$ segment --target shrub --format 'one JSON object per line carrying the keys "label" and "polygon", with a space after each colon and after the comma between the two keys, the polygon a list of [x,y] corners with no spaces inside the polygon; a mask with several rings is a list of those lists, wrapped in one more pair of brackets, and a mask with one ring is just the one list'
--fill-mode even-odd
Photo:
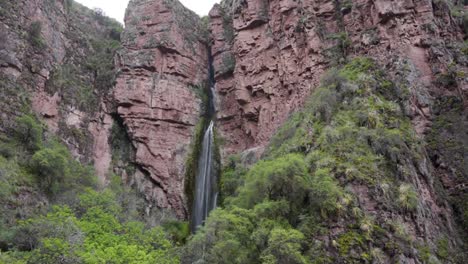
{"label": "shrub", "polygon": [[317,169],[314,174],[309,184],[310,188],[309,202],[313,210],[317,211],[321,213],[324,218],[329,214],[336,213],[340,206],[340,201],[344,194],[344,190],[339,186],[337,181],[330,175],[332,175],[328,169]]}
{"label": "shrub", "polygon": [[30,115],[24,115],[17,118],[16,121],[17,124],[14,131],[15,136],[16,140],[25,146],[28,150],[33,151],[37,150],[42,146],[43,142],[42,138],[43,136],[43,128],[41,124],[36,119],[36,118]]}
{"label": "shrub", "polygon": [[324,87],[320,88],[314,92],[314,95],[308,103],[308,111],[315,114],[317,118],[323,122],[328,123],[330,120],[339,100],[337,92],[336,87],[332,86],[327,86],[329,87]]}
{"label": "shrub", "polygon": [[29,163],[31,172],[37,175],[39,186],[48,194],[52,196],[56,196],[63,193],[65,198],[69,199],[71,194],[65,194],[67,191],[77,192],[81,191],[83,187],[96,187],[97,180],[94,174],[94,169],[90,166],[84,166],[72,158],[66,147],[54,139],[46,143],[46,146],[35,152]]}
{"label": "shrub", "polygon": [[270,264],[281,263],[300,264],[309,263],[306,258],[302,255],[301,251],[302,243],[304,243],[305,238],[303,234],[296,230],[292,229],[275,228],[271,232],[268,241],[268,245],[266,249],[262,252],[261,257],[262,263],[266,263]]}
{"label": "shrub", "polygon": [[40,21],[36,21],[32,23],[31,24],[29,30],[29,40],[33,47],[39,50],[40,49],[42,49],[46,47],[46,45],[41,35],[42,29],[42,24]]}
{"label": "shrub", "polygon": [[172,241],[179,245],[185,244],[185,243],[187,239],[190,235],[190,227],[188,222],[176,221],[168,221],[162,225],[166,233],[170,236]]}
{"label": "shrub", "polygon": [[182,255],[182,263],[223,263],[228,264],[255,263],[255,246],[250,238],[254,228],[254,216],[250,210],[242,209],[234,207],[228,210],[218,209],[212,211],[204,227],[200,228],[184,248]]}
{"label": "shrub", "polygon": [[411,184],[401,184],[399,188],[398,201],[399,205],[404,209],[406,210],[413,211],[417,208],[418,204],[418,196],[414,188]]}
{"label": "shrub", "polygon": [[86,188],[83,193],[79,195],[79,205],[78,212],[85,212],[90,208],[101,208],[104,212],[109,213],[116,216],[119,215],[121,209],[117,202],[116,195],[109,188],[99,192],[94,190],[90,188]]}
{"label": "shrub", "polygon": [[59,148],[45,148],[36,152],[33,156],[31,162],[31,167],[37,174],[40,178],[39,182],[42,187],[50,194],[56,194],[59,192],[60,184],[63,183],[65,178],[70,172],[68,168],[68,157],[64,154],[63,149]]}
{"label": "shrub", "polygon": [[244,180],[247,169],[243,167],[240,160],[238,156],[230,156],[226,164],[221,173],[220,184],[220,196],[221,194],[220,204],[223,204],[224,198],[233,197],[238,195],[237,191],[239,187],[243,185]]}
{"label": "shrub", "polygon": [[275,201],[285,199],[299,207],[305,196],[307,188],[305,179],[307,176],[307,168],[305,164],[303,156],[298,154],[288,154],[286,156],[272,160],[261,161],[251,168],[247,174],[244,186],[240,189],[239,194],[235,203],[246,208],[251,208],[255,205],[266,199]]}

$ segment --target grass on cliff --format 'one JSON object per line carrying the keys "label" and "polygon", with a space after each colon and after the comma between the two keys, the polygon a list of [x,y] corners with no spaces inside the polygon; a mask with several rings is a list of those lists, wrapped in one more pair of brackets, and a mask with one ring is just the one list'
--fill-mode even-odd
{"label": "grass on cliff", "polygon": [[[238,158],[231,158],[222,173],[221,182],[222,207],[213,211],[204,226],[188,242],[183,250],[182,262],[202,261],[212,263],[359,263],[385,260],[411,246],[410,240],[396,239],[397,233],[389,222],[365,214],[365,208],[361,208],[352,186],[366,186],[375,200],[388,211],[396,215],[413,215],[418,209],[421,202],[412,183],[413,175],[409,172],[420,159],[422,154],[421,144],[403,110],[404,102],[408,99],[400,87],[391,82],[371,59],[357,58],[340,68],[331,70],[324,78],[321,86],[314,91],[303,110],[293,114],[272,139],[263,159],[250,168],[244,168]],[[330,244],[321,243],[322,236],[330,237]],[[341,226],[343,231],[331,231],[333,226]],[[430,259],[435,258],[435,251],[429,250]]]}
{"label": "grass on cliff", "polygon": [[116,71],[114,65],[114,56],[116,52],[120,47],[120,35],[123,30],[122,25],[113,19],[106,17],[100,12],[91,10],[73,1],[68,1],[67,6],[68,18],[74,27],[64,33],[71,43],[70,44],[73,48],[67,50],[64,63],[52,71],[50,80],[48,80],[46,90],[52,94],[59,92],[62,96],[63,103],[74,106],[80,110],[86,112],[95,112],[99,107],[99,99],[113,87],[115,79]]}

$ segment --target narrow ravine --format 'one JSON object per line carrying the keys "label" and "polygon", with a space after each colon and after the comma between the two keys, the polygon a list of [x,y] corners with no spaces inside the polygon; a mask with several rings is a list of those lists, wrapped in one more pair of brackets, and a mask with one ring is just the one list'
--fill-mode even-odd
{"label": "narrow ravine", "polygon": [[215,158],[214,125],[214,119],[216,111],[215,103],[214,78],[214,73],[212,63],[212,58],[211,54],[208,54],[209,60],[209,85],[208,96],[209,100],[206,115],[210,121],[209,125],[205,131],[202,143],[201,151],[198,162],[198,168],[195,183],[195,194],[192,215],[192,231],[195,232],[204,222],[211,210],[215,208],[217,204],[218,188],[217,189],[218,178],[217,171],[215,167],[216,163]]}

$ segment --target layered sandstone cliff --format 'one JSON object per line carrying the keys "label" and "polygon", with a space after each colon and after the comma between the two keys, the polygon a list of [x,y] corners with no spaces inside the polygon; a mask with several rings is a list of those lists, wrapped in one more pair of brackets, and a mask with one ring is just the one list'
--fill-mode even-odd
{"label": "layered sandstone cliff", "polygon": [[119,45],[119,36],[122,26],[116,21],[105,17],[102,13],[91,10],[73,1],[1,1],[0,12],[0,72],[2,89],[0,102],[2,109],[0,131],[7,133],[15,124],[16,117],[33,112],[46,123],[50,132],[60,137],[68,146],[76,158],[85,163],[94,163],[101,182],[104,183],[110,168],[111,154],[108,138],[112,121],[106,113],[105,98],[113,83],[113,53]]}
{"label": "layered sandstone cliff", "polygon": [[[313,89],[317,86],[324,70],[343,62],[349,57],[366,56],[376,59],[392,74],[406,80],[413,97],[410,107],[411,114],[418,132],[424,133],[431,122],[428,102],[434,99],[431,92],[460,94],[466,98],[467,88],[465,80],[455,89],[439,89],[435,83],[439,75],[446,73],[451,62],[456,61],[458,55],[452,45],[461,41],[463,34],[457,20],[450,13],[449,2],[424,0],[398,1],[334,1],[330,0],[280,1],[249,0],[235,1],[230,0],[215,6],[210,13],[210,26],[213,37],[212,51],[216,73],[216,90],[219,96],[218,126],[226,140],[223,152],[229,154],[255,147],[264,147],[280,124],[286,119],[291,112],[299,108]],[[462,66],[458,71],[467,70]]]}
{"label": "layered sandstone cliff", "polygon": [[[118,75],[114,86],[110,77],[102,84],[101,66],[95,64],[103,58],[88,60],[102,47],[95,40],[111,39],[112,30],[101,23],[97,13],[69,12],[68,1],[35,1],[17,1],[1,9],[0,28],[1,125],[2,133],[14,124],[14,117],[23,114],[23,107],[30,107],[45,120],[51,132],[59,135],[82,162],[93,163],[103,184],[112,170],[137,187],[147,200],[147,208],[172,212],[181,219],[188,217],[187,195],[184,191],[186,164],[195,129],[206,107],[202,94],[208,77],[210,48],[212,55],[215,81],[216,126],[219,133],[223,158],[249,149],[259,157],[276,131],[291,113],[301,108],[312,91],[318,86],[325,71],[358,55],[374,58],[401,88],[410,94],[405,109],[421,139],[437,139],[438,132],[450,141],[447,146],[431,145],[418,164],[412,165],[411,180],[424,199],[423,210],[413,217],[401,216],[413,231],[413,235],[428,239],[452,232],[452,211],[436,190],[438,181],[451,193],[463,193],[466,189],[466,125],[466,117],[467,81],[467,60],[459,45],[464,36],[458,18],[451,13],[451,2],[423,0],[372,1],[292,0],[227,0],[214,7],[210,13],[208,26],[211,36],[204,29],[204,21],[175,0],[132,0],[127,10],[125,31],[122,37],[122,48],[115,57]],[[120,122],[131,146],[131,154],[127,161],[137,170],[124,171],[125,163],[114,159],[112,125]],[[376,215],[389,215],[377,206],[376,200],[368,186],[353,185],[353,189],[366,212]],[[441,126],[443,116],[450,116],[451,129]],[[103,48],[102,54],[112,55],[114,49]],[[34,27],[40,24],[39,36],[34,34]],[[459,111],[453,116],[454,105]]]}
{"label": "layered sandstone cliff", "polygon": [[[436,144],[428,152],[421,150],[421,159],[408,167],[409,182],[414,185],[421,198],[420,210],[412,216],[395,214],[380,206],[381,201],[375,188],[355,183],[349,183],[363,210],[377,219],[400,219],[409,229],[412,237],[432,242],[446,235],[452,236],[452,243],[460,245],[454,221],[454,212],[443,196],[440,186],[447,188],[453,199],[463,200],[467,175],[466,166],[461,165],[466,158],[466,147],[457,148],[449,147],[451,141],[463,146],[466,141],[466,129],[462,128],[467,111],[468,83],[466,78],[467,66],[466,54],[462,50],[464,35],[460,19],[453,15],[452,2],[423,0],[373,1],[341,1],[321,0],[287,1],[241,0],[237,1],[224,1],[210,11],[210,27],[213,38],[212,50],[215,73],[218,110],[217,117],[218,130],[224,139],[222,149],[223,157],[250,149],[258,155],[262,153],[279,126],[286,120],[291,113],[301,108],[314,88],[318,87],[324,71],[358,56],[373,58],[389,74],[401,93],[408,93],[409,99],[403,103],[405,114],[409,116],[420,139]],[[460,133],[447,128],[442,130],[448,138],[443,146],[433,141],[433,134],[440,130],[444,121],[453,125],[460,121]],[[447,120],[439,118],[445,111],[457,116]],[[401,261],[412,263],[417,260],[409,258]]]}
{"label": "layered sandstone cliff", "polygon": [[113,96],[117,108],[116,112],[122,119],[136,152],[135,162],[137,166],[137,171],[130,181],[135,182],[142,193],[159,208],[173,209],[180,218],[186,217],[187,212],[184,187],[185,163],[195,126],[202,114],[202,108],[200,95],[208,77],[208,52],[199,17],[184,7],[177,1],[163,1],[135,0],[130,2],[126,15],[126,28],[123,37],[123,48],[117,56],[117,64],[120,70]]}

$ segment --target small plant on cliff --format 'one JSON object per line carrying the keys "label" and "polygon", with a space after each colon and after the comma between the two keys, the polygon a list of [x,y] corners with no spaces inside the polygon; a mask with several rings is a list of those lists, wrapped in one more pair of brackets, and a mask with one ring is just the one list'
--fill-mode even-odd
{"label": "small plant on cliff", "polygon": [[235,69],[236,64],[236,60],[233,54],[229,53],[227,53],[223,56],[222,61],[222,66],[220,70],[220,72],[222,75],[227,74],[231,74]]}
{"label": "small plant on cliff", "polygon": [[401,184],[399,188],[398,203],[399,201],[400,206],[406,210],[408,210],[412,211],[416,209],[418,205],[418,196],[413,186],[409,184]]}
{"label": "small plant on cliff", "polygon": [[30,42],[33,46],[34,47],[38,49],[42,49],[46,47],[46,45],[41,35],[42,31],[42,24],[40,21],[36,21],[32,23],[31,24],[29,28],[29,40]]}
{"label": "small plant on cliff", "polygon": [[342,65],[347,62],[346,61],[348,50],[351,44],[351,40],[348,37],[347,33],[345,32],[338,32],[340,33],[333,34],[329,36],[328,35],[328,39],[334,43],[334,46],[327,50],[328,57],[333,65]]}

